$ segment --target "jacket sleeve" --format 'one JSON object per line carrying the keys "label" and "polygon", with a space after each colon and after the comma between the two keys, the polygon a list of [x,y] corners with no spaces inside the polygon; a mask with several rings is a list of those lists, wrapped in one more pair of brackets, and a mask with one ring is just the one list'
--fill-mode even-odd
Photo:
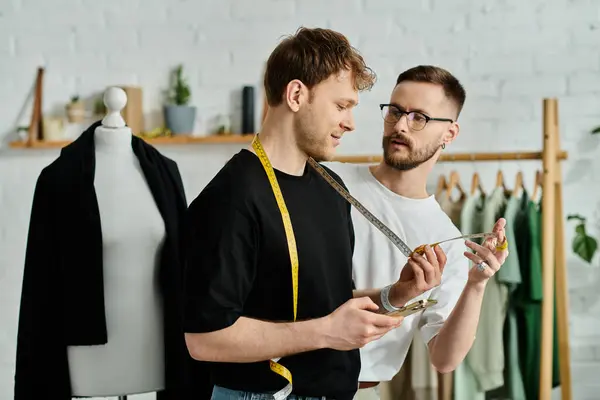
{"label": "jacket sleeve", "polygon": [[52,184],[48,180],[47,173],[43,170],[37,181],[34,193],[27,240],[18,325],[14,400],[28,400],[50,396],[56,400],[70,399],[70,384],[68,372],[67,356],[62,333],[64,327],[60,304],[64,292],[59,286],[57,276],[58,271],[55,242],[58,238],[55,222],[60,211],[54,208]]}

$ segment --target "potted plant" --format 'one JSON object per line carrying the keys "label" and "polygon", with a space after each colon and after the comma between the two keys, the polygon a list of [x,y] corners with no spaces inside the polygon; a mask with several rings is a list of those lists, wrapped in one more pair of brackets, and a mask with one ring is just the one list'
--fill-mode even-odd
{"label": "potted plant", "polygon": [[182,65],[178,65],[174,70],[172,74],[170,88],[168,94],[168,103],[164,107],[164,111],[165,123],[168,130],[175,134],[190,134],[193,132],[196,115],[196,107],[189,105],[191,94],[190,87],[183,76]]}
{"label": "potted plant", "polygon": [[71,101],[66,106],[66,111],[68,122],[73,123],[78,123],[83,121],[85,117],[85,110],[84,103],[80,99],[79,95],[75,95],[71,97]]}

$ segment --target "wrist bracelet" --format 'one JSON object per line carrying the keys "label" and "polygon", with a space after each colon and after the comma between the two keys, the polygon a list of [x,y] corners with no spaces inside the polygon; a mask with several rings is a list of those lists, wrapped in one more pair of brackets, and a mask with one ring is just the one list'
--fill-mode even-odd
{"label": "wrist bracelet", "polygon": [[388,285],[381,290],[380,299],[382,304],[386,311],[391,312],[399,310],[399,308],[392,305],[389,300],[389,293],[393,285]]}

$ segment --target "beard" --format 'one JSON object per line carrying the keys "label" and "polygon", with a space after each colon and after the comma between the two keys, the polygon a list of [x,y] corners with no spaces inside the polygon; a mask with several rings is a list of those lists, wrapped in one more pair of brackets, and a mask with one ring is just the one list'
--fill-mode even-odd
{"label": "beard", "polygon": [[298,148],[311,158],[318,162],[327,161],[331,161],[333,157],[333,151],[331,151],[330,139],[330,134],[319,134],[319,129],[312,112],[312,110],[308,109],[300,113],[299,113],[294,121],[294,129],[296,133],[296,141]]}
{"label": "beard", "polygon": [[[419,149],[415,149],[414,144],[406,138],[396,134],[389,136],[383,136],[382,145],[384,153],[384,162],[389,166],[397,170],[404,171],[410,170],[415,168],[429,160],[435,155],[439,147],[436,143],[430,143]],[[401,140],[406,147],[406,149],[401,149],[397,151],[392,150],[392,140]]]}

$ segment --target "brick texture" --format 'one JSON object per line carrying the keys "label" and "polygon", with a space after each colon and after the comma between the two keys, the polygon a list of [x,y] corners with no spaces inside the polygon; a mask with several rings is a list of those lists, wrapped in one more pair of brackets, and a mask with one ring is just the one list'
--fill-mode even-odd
{"label": "brick texture", "polygon": [[[208,131],[218,114],[231,112],[238,131],[241,85],[260,85],[265,60],[281,36],[295,31],[300,25],[330,27],[342,31],[361,50],[380,79],[371,92],[363,94],[356,115],[357,131],[347,136],[338,151],[343,154],[372,154],[380,152],[381,118],[376,104],[387,100],[398,72],[419,63],[432,63],[448,68],[464,82],[469,96],[461,120],[461,135],[446,151],[501,151],[541,149],[542,97],[558,96],[562,147],[570,152],[568,161],[564,163],[564,214],[579,213],[590,218],[590,232],[598,234],[599,178],[590,172],[599,169],[599,138],[590,137],[589,130],[600,123],[600,7],[597,1],[487,0],[426,0],[414,3],[386,0],[260,0],[248,1],[78,0],[0,0],[0,146],[13,139],[15,126],[28,124],[30,109],[27,99],[38,65],[45,65],[44,113],[63,113],[65,103],[76,93],[86,99],[113,84],[137,84],[143,86],[147,130],[161,122],[162,91],[168,86],[169,69],[181,62],[192,86],[192,102],[198,106],[198,135]],[[2,149],[0,160],[0,399],[12,397],[16,329],[26,234],[34,183],[41,169],[57,156],[57,150],[21,151]],[[566,222],[566,243],[571,291],[570,325],[575,399],[595,399],[600,388],[593,372],[600,368],[600,349],[598,345],[600,322],[600,294],[597,289],[600,272],[582,264],[570,250],[574,226]],[[159,148],[179,162],[189,200],[196,195],[239,145],[214,145],[183,148]],[[504,163],[437,165],[432,179],[455,168],[469,187],[472,171],[478,170],[486,188],[492,188],[497,169],[502,167],[509,188],[518,169],[525,172],[525,184],[531,189],[535,170],[541,167],[540,162],[510,162]]]}

